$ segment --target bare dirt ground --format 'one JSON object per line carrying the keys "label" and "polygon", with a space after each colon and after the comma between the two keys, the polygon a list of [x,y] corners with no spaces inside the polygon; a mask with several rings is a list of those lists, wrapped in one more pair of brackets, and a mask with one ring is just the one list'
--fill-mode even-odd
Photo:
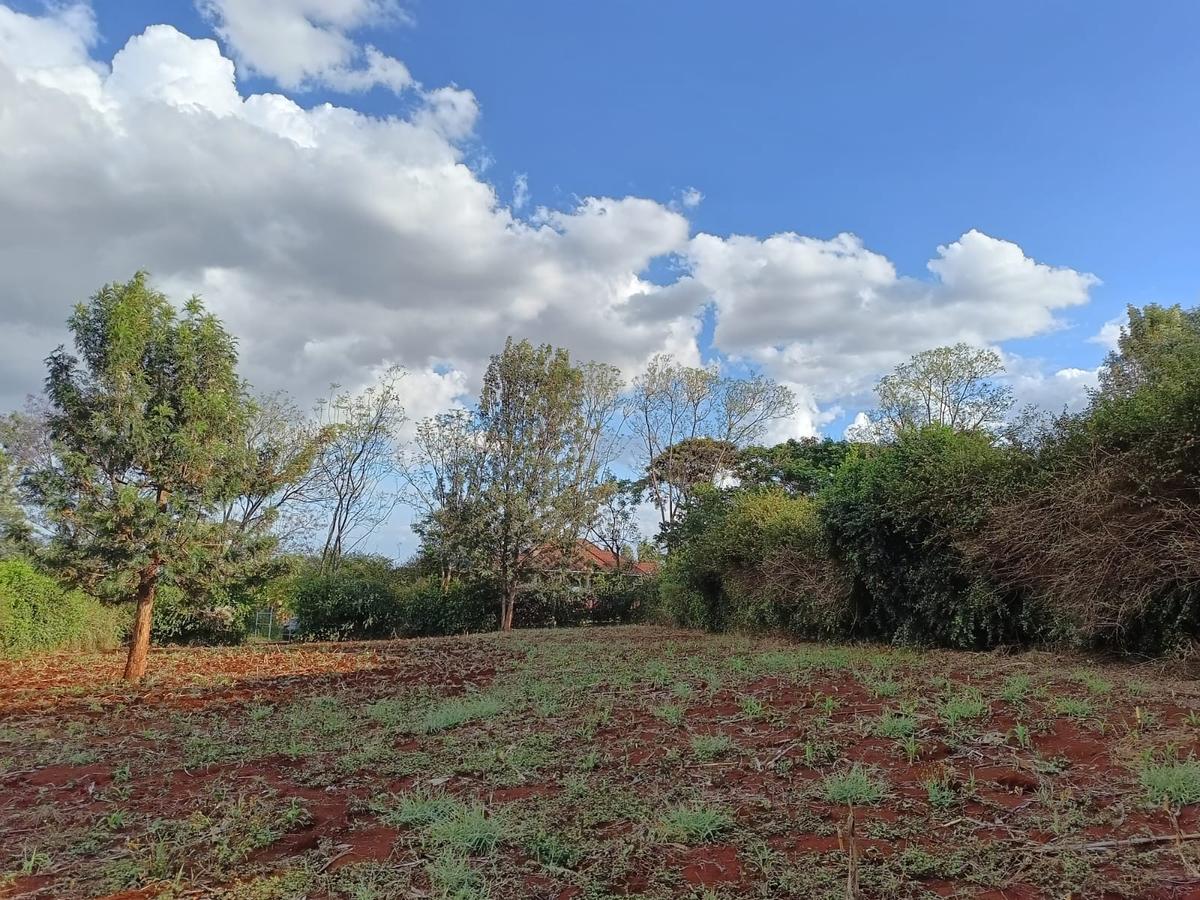
{"label": "bare dirt ground", "polygon": [[0,897],[460,898],[750,897],[759,898],[868,897],[1200,897],[1200,687],[1156,670],[1039,653],[1010,656],[802,644],[628,626],[396,642],[155,651],[144,686],[123,687],[118,654],[94,654],[0,663]]}

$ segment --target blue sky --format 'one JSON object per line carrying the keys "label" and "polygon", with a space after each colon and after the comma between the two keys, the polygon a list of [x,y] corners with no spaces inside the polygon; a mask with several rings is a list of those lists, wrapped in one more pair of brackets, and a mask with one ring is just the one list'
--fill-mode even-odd
{"label": "blue sky", "polygon": [[[413,24],[367,29],[363,37],[403,60],[423,81],[469,86],[483,107],[478,139],[494,162],[487,174],[503,191],[516,173],[527,173],[534,201],[558,205],[577,195],[662,195],[695,185],[706,197],[692,219],[697,229],[759,235],[788,229],[823,237],[850,230],[910,273],[920,274],[932,248],[971,228],[1015,240],[1036,258],[1096,273],[1103,281],[1089,307],[1071,316],[1078,327],[1035,343],[1063,363],[1089,364],[1098,351],[1078,339],[1132,302],[1197,302],[1200,292],[1200,72],[1200,5],[1192,2],[827,3],[593,2],[487,3],[443,0],[407,5]],[[197,37],[212,32],[191,3],[154,0],[100,0],[95,4],[105,45],[113,51],[146,25],[166,21]],[[356,98],[353,106],[386,115],[403,104],[384,90]],[[305,104],[341,96],[317,90],[296,95]],[[271,90],[268,80],[250,79],[246,87]]]}
{"label": "blue sky", "polygon": [[1192,2],[785,3],[328,0],[95,0],[91,3],[0,0],[0,193],[7,221],[0,252],[8,283],[0,311],[0,396],[9,407],[39,383],[42,357],[60,338],[67,308],[103,283],[145,266],[173,297],[199,291],[241,337],[243,370],[262,389],[287,388],[304,405],[331,380],[355,387],[386,363],[409,367],[414,419],[471,396],[488,355],[511,333],[553,342],[635,371],[655,351],[767,372],[797,390],[803,413],[777,434],[839,433],[869,402],[873,380],[916,350],[961,339],[1005,352],[1019,396],[1051,407],[1080,402],[1107,347],[1094,337],[1130,303],[1200,301],[1200,5]]}

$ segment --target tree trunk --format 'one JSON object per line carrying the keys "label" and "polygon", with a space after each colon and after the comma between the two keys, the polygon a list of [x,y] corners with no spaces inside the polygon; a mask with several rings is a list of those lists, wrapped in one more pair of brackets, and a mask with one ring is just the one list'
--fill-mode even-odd
{"label": "tree trunk", "polygon": [[137,604],[129,651],[123,677],[127,681],[135,683],[140,681],[145,672],[150,644],[153,606],[156,592],[160,564],[156,559],[142,571],[136,594]]}
{"label": "tree trunk", "polygon": [[515,607],[516,593],[516,585],[506,586],[502,601],[501,624],[501,631],[507,632],[512,630],[513,624],[513,612]]}

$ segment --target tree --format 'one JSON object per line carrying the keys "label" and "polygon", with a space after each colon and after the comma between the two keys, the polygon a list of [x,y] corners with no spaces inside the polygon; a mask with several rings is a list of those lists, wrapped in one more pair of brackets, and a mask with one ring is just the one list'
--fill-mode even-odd
{"label": "tree", "polygon": [[1012,389],[993,380],[1006,372],[1001,357],[994,350],[974,348],[964,343],[918,353],[876,384],[878,407],[869,414],[869,434],[876,439],[890,439],[902,431],[938,424],[960,432],[998,426],[1013,404]]}
{"label": "tree", "polygon": [[186,593],[229,589],[258,575],[273,546],[266,519],[253,529],[238,530],[222,514],[227,504],[250,486],[253,468],[243,438],[252,407],[236,369],[236,342],[196,297],[187,302],[181,316],[162,293],[149,289],[145,272],[126,283],[106,285],[68,319],[78,356],[60,347],[47,359],[47,424],[53,456],[25,478],[32,497],[39,500],[52,530],[46,558],[76,582],[103,598],[137,602],[125,679],[138,682],[146,670],[156,589],[166,580]]}
{"label": "tree", "polygon": [[246,427],[242,435],[243,448],[250,463],[238,495],[227,502],[223,517],[242,532],[252,531],[286,516],[282,537],[296,545],[306,535],[310,536],[315,526],[312,507],[320,500],[320,484],[315,462],[333,437],[331,428],[321,428],[305,416],[285,393],[277,392],[257,398],[251,403]]}
{"label": "tree", "polygon": [[401,471],[408,500],[420,514],[413,528],[421,538],[423,555],[437,565],[443,590],[447,589],[455,575],[473,568],[472,543],[469,536],[472,520],[473,497],[480,478],[481,446],[478,430],[473,414],[466,410],[455,410],[423,421],[418,424],[410,447],[405,450]]}
{"label": "tree", "polygon": [[475,540],[502,590],[500,628],[510,631],[519,588],[538,565],[540,555],[557,550],[566,552],[587,525],[597,501],[597,477],[602,464],[610,414],[620,390],[620,381],[610,372],[608,377],[597,377],[598,368],[572,366],[568,351],[509,338],[502,353],[492,357],[480,394],[477,423],[481,453],[478,482],[474,490]]}
{"label": "tree", "polygon": [[15,468],[4,448],[0,445],[0,560],[16,555],[18,549],[28,536],[29,526],[19,500],[17,479],[15,473]]}
{"label": "tree", "polygon": [[655,461],[667,459],[663,453],[681,442],[704,438],[734,446],[743,446],[761,437],[771,421],[793,415],[796,402],[790,390],[761,375],[746,379],[737,379],[720,375],[715,369],[683,366],[666,355],[657,355],[651,359],[646,369],[635,381],[627,403],[627,413],[642,465],[647,474],[647,494],[657,509],[664,527],[669,527],[679,518],[688,493],[687,482],[665,480],[661,464],[656,470]]}
{"label": "tree", "polygon": [[321,556],[323,572],[335,569],[344,553],[351,552],[389,516],[398,502],[398,494],[387,487],[399,471],[398,432],[406,419],[398,387],[406,372],[400,367],[390,367],[377,382],[359,393],[339,392],[318,405],[318,423],[330,435],[315,465],[316,489],[329,518]]}
{"label": "tree", "polygon": [[736,475],[743,486],[780,486],[790,493],[815,496],[831,483],[835,474],[852,447],[849,442],[809,437],[800,439],[791,439],[771,447],[752,446],[740,451],[736,463]]}
{"label": "tree", "polygon": [[601,482],[598,488],[595,510],[587,528],[587,535],[598,545],[613,554],[618,572],[624,565],[632,562],[631,547],[641,538],[635,515],[641,492],[637,483],[617,478],[609,473]]}

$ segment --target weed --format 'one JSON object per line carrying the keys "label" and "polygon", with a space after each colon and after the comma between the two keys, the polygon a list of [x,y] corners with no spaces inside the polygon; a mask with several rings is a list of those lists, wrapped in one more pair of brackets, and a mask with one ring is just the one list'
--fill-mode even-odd
{"label": "weed", "polygon": [[822,794],[828,802],[845,805],[877,804],[887,794],[887,787],[884,782],[872,776],[870,772],[859,764],[855,764],[851,769],[844,773],[826,776],[822,783]]}
{"label": "weed", "polygon": [[426,733],[433,733],[450,729],[471,721],[492,717],[500,713],[504,708],[503,702],[494,696],[478,695],[473,697],[451,699],[429,710],[422,719],[420,729]]}
{"label": "weed", "polygon": [[433,844],[443,849],[463,854],[493,853],[503,833],[503,824],[497,816],[491,816],[481,804],[474,804],[469,806],[459,806],[454,812],[431,823],[426,830],[426,835]]}
{"label": "weed", "polygon": [[711,841],[732,826],[732,819],[723,811],[717,808],[695,805],[676,807],[667,812],[660,821],[659,828],[664,838],[685,843],[699,843]]}
{"label": "weed", "polygon": [[766,712],[766,706],[762,701],[755,697],[747,695],[743,697],[739,700],[739,706],[743,714],[752,718],[760,718],[764,716]]}
{"label": "weed", "polygon": [[913,716],[895,712],[891,710],[885,710],[875,724],[874,733],[880,737],[900,739],[911,736],[916,732],[917,722]]}
{"label": "weed", "polygon": [[1094,712],[1093,707],[1090,701],[1082,698],[1061,697],[1054,700],[1054,709],[1057,714],[1077,719],[1085,719],[1091,717]]}
{"label": "weed", "polygon": [[732,746],[732,740],[726,735],[720,734],[712,735],[697,735],[693,737],[691,742],[692,750],[696,757],[703,761],[710,761],[728,753]]}
{"label": "weed", "polygon": [[678,705],[672,704],[665,704],[655,709],[654,712],[665,721],[672,726],[678,726],[683,723],[685,715],[684,709]]}
{"label": "weed", "polygon": [[1007,677],[1001,689],[1001,696],[1005,701],[1015,704],[1023,702],[1029,695],[1032,685],[1032,680],[1028,675],[1016,674]]}
{"label": "weed", "polygon": [[460,812],[463,808],[461,802],[445,794],[426,791],[417,791],[402,795],[391,795],[384,799],[375,799],[368,804],[368,808],[382,819],[386,824],[398,827],[423,827],[450,817]]}
{"label": "weed", "polygon": [[1158,762],[1148,760],[1140,767],[1139,776],[1148,803],[1156,806],[1165,803],[1178,806],[1200,802],[1200,761],[1190,757],[1182,761],[1169,757]]}
{"label": "weed", "polygon": [[967,689],[956,695],[947,698],[939,705],[939,715],[948,727],[955,728],[962,722],[982,718],[988,713],[988,706],[977,689]]}

